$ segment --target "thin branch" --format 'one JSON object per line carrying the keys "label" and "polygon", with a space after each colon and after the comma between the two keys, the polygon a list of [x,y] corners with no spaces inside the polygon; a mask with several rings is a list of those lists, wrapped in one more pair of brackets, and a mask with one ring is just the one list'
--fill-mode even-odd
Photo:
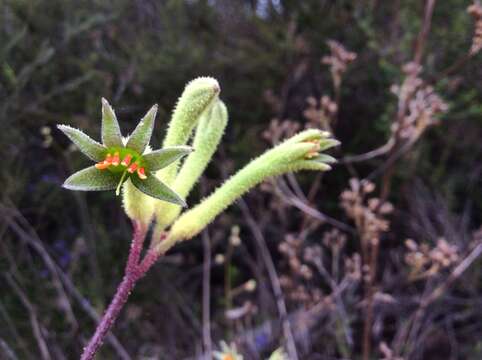
{"label": "thin branch", "polygon": [[[75,286],[69,276],[62,271],[58,265],[56,265],[59,275],[61,278],[66,289],[77,302],[85,313],[95,322],[96,326],[100,323],[101,317],[87,299],[84,297],[82,295]],[[124,360],[131,360],[131,358],[121,343],[113,333],[109,333],[106,338],[112,347],[116,352],[119,359]]]}
{"label": "thin branch", "polygon": [[316,209],[307,204],[297,197],[286,188],[280,188],[281,189],[277,193],[284,202],[289,204],[297,208],[305,213],[310,216],[322,222],[327,223],[339,229],[352,234],[354,233],[354,229],[348,225],[335,219],[328,216]]}
{"label": "thin branch", "polygon": [[445,282],[432,291],[432,293],[422,302],[421,306],[425,308],[427,307],[440,298],[445,292],[472,264],[482,253],[482,243],[479,243],[463,261],[454,269]]}
{"label": "thin branch", "polygon": [[36,310],[34,306],[27,297],[23,291],[14,280],[11,275],[8,273],[3,275],[7,282],[15,293],[16,293],[24,307],[27,309],[34,336],[40,351],[40,357],[44,360],[51,360],[52,358],[48,349],[48,346],[44,338],[43,331],[43,327],[40,323],[37,314]]}
{"label": "thin branch", "polygon": [[429,32],[430,32],[431,22],[435,5],[436,0],[427,0],[424,13],[424,17],[421,30],[418,36],[416,47],[415,51],[414,60],[417,64],[421,64],[422,59],[425,46]]}
{"label": "thin branch", "polygon": [[[478,245],[457,265],[445,281],[440,285],[431,291],[428,295],[423,297],[419,307],[409,324],[406,333],[407,339],[415,339],[417,335],[417,332],[420,326],[416,326],[416,324],[420,324],[428,307],[441,298],[448,289],[479,257],[482,253],[482,242],[479,241]],[[405,346],[406,350],[406,354],[410,355],[411,348]]]}
{"label": "thin branch", "polygon": [[212,349],[212,344],[210,322],[210,280],[211,258],[211,250],[210,239],[208,231],[205,229],[202,233],[203,251],[203,272],[202,305],[203,312],[202,319],[203,323],[202,327],[203,337],[203,342],[204,352],[206,355],[206,359],[211,359]]}
{"label": "thin branch", "polygon": [[263,235],[257,223],[252,216],[246,203],[243,199],[239,199],[238,204],[256,240],[256,242],[260,249],[271,283],[275,297],[278,309],[282,322],[284,335],[286,340],[288,353],[291,360],[297,360],[299,359],[291,327],[288,317],[286,305],[284,300],[280,282],[270,253]]}
{"label": "thin branch", "polygon": [[[52,277],[53,283],[61,298],[64,299],[61,303],[65,305],[68,304],[68,308],[71,312],[71,305],[66,294],[63,286],[79,304],[81,307],[89,316],[93,320],[98,324],[100,320],[100,316],[90,304],[88,300],[84,298],[75,286],[67,274],[65,274],[48,252],[44,245],[34,230],[23,216],[19,219],[24,223],[24,226],[28,226],[30,230],[30,234],[25,231],[14,221],[10,218],[5,216],[7,223],[10,227],[17,235],[21,239],[31,246],[41,257],[49,270]],[[118,357],[123,360],[129,360],[131,359],[126,350],[119,341],[113,334],[108,334],[107,339],[115,351]],[[3,211],[14,211],[17,216],[21,214],[15,209],[2,207]],[[73,317],[73,312],[71,316]]]}
{"label": "thin branch", "polygon": [[56,290],[59,297],[59,303],[68,321],[75,330],[78,326],[70,302],[62,286],[56,270],[55,263],[48,253],[37,234],[23,216],[15,209],[6,208],[2,206],[2,210],[5,212],[11,212],[7,210],[11,210],[18,219],[24,223],[24,225],[28,226],[30,230],[28,234],[12,217],[7,214],[6,222],[11,230],[12,229],[16,235],[26,243],[36,250],[36,251],[40,256],[48,269],[50,273],[53,285]]}
{"label": "thin branch", "polygon": [[18,358],[15,353],[14,351],[8,344],[5,340],[0,337],[0,348],[2,351],[2,352],[6,357],[6,359],[11,360],[17,360]]}

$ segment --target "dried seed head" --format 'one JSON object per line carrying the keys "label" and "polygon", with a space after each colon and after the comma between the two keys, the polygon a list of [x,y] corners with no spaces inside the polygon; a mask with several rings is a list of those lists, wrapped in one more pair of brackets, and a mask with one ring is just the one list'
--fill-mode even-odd
{"label": "dried seed head", "polygon": [[474,18],[475,22],[475,26],[474,35],[472,41],[471,47],[469,52],[472,56],[479,52],[482,48],[482,6],[479,2],[475,2],[467,8],[467,12]]}

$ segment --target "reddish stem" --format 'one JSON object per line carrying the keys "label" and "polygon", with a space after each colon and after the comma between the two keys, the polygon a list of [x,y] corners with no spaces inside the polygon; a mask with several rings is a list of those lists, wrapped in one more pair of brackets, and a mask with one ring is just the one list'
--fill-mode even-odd
{"label": "reddish stem", "polygon": [[129,270],[135,268],[139,261],[147,229],[145,225],[139,222],[133,222],[134,230],[133,239],[131,243],[131,246],[128,259],[126,266],[125,273],[128,274]]}
{"label": "reddish stem", "polygon": [[80,360],[92,360],[103,342],[105,337],[113,325],[121,310],[125,304],[137,281],[145,275],[145,274],[158,258],[158,254],[151,248],[140,262],[140,256],[147,230],[145,226],[139,223],[134,223],[134,233],[123,280],[119,286],[113,299],[97,327],[95,333],[85,348]]}
{"label": "reddish stem", "polygon": [[94,359],[95,354],[102,344],[105,337],[109,331],[128,298],[130,293],[134,287],[136,282],[138,279],[131,274],[126,274],[118,288],[116,293],[112,301],[104,315],[88,345],[84,349],[81,360],[89,360]]}

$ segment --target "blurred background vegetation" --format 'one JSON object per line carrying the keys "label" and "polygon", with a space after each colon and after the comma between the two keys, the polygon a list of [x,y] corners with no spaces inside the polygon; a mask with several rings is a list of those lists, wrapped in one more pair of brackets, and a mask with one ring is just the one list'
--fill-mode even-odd
{"label": "blurred background vegetation", "polygon": [[[357,162],[342,162],[322,178],[310,173],[267,185],[254,191],[217,220],[202,237],[177,247],[141,281],[98,358],[167,359],[202,358],[223,339],[235,342],[246,359],[262,359],[292,336],[299,359],[480,359],[482,355],[482,274],[480,267],[482,204],[482,70],[480,53],[468,56],[473,40],[475,21],[466,10],[471,0],[418,1],[276,0],[115,0],[0,0],[0,276],[0,359],[76,359],[94,329],[96,314],[101,314],[119,283],[128,251],[131,227],[114,192],[79,194],[59,187],[68,174],[88,163],[54,127],[60,122],[80,128],[96,139],[100,136],[100,97],[109,98],[125,131],[131,131],[140,117],[154,103],[160,104],[153,144],[160,144],[170,113],[186,82],[200,75],[218,78],[231,118],[222,145],[197,191],[187,202],[193,204],[235,170],[270,146],[271,130],[282,129],[282,123],[305,127],[309,97],[329,96],[337,103],[336,120],[330,126],[342,145],[333,155],[344,159],[379,148],[390,139],[400,99],[389,90],[393,84],[401,84],[407,76],[401,69],[415,57],[430,3],[435,5],[421,56],[422,77],[448,105],[448,110],[402,155],[387,163],[390,153]],[[393,205],[389,229],[380,232],[376,276],[370,280],[353,280],[348,292],[335,290],[324,272],[304,278],[294,271],[293,258],[307,263],[305,247],[320,246],[319,256],[326,268],[362,252],[362,273],[370,266],[363,255],[363,231],[340,201],[340,194],[349,187],[349,179],[368,177],[376,187],[377,198]],[[319,60],[330,53],[329,39],[336,40],[358,55],[343,75],[342,87],[336,90],[328,66]],[[433,268],[434,258],[423,264],[432,273],[414,278],[410,256],[431,256],[444,240],[456,254],[452,262]],[[266,256],[258,247],[261,236],[281,282],[287,313],[283,315]],[[336,227],[343,242],[339,260],[326,237]],[[210,298],[210,331],[206,333],[206,309],[202,308],[203,290]],[[292,289],[311,294],[309,302],[289,296]],[[286,200],[286,185],[304,204]],[[246,292],[242,285],[254,279],[256,290]],[[206,261],[210,270],[211,288],[206,292]],[[372,319],[366,320],[367,306],[375,310]],[[232,236],[241,238],[241,245],[232,247]],[[286,333],[279,324],[288,322],[292,330]],[[364,339],[367,320],[370,346]],[[325,221],[323,213],[338,222]],[[418,247],[405,243],[413,238]]]}

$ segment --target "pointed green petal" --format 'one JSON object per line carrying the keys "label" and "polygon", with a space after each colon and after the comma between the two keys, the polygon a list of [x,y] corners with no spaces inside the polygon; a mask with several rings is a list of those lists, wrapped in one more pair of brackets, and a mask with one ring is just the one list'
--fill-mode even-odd
{"label": "pointed green petal", "polygon": [[329,164],[336,163],[337,161],[335,158],[329,155],[325,154],[319,154],[319,155],[309,160],[309,161],[313,161],[322,163]]}
{"label": "pointed green petal", "polygon": [[119,179],[118,175],[105,170],[104,171],[96,169],[95,166],[92,166],[84,169],[73,174],[64,182],[63,187],[67,189],[81,191],[91,191],[112,190],[116,188]]}
{"label": "pointed green petal", "polygon": [[323,151],[333,147],[338,146],[342,143],[341,142],[335,139],[329,138],[328,139],[324,139],[320,140],[320,147],[318,151]]}
{"label": "pointed green petal", "polygon": [[101,144],[92,139],[86,134],[79,130],[66,125],[57,125],[58,129],[62,131],[79,149],[80,151],[91,159],[95,161],[100,161],[104,159],[105,155],[106,148]]}
{"label": "pointed green petal", "polygon": [[102,140],[103,144],[107,147],[123,147],[122,137],[119,125],[114,111],[107,101],[106,99],[102,98]]}
{"label": "pointed green petal", "polygon": [[134,150],[140,154],[142,154],[149,143],[152,135],[153,130],[158,106],[157,104],[152,107],[140,122],[134,131],[129,138],[126,147]]}
{"label": "pointed green petal", "polygon": [[185,201],[177,194],[154,176],[150,174],[145,180],[141,180],[136,176],[131,176],[131,180],[134,186],[145,194],[163,201],[165,201],[179,205],[186,206]]}
{"label": "pointed green petal", "polygon": [[149,171],[156,171],[167,166],[173,162],[186,155],[190,153],[193,149],[188,146],[173,146],[154,151],[143,156],[143,158]]}

